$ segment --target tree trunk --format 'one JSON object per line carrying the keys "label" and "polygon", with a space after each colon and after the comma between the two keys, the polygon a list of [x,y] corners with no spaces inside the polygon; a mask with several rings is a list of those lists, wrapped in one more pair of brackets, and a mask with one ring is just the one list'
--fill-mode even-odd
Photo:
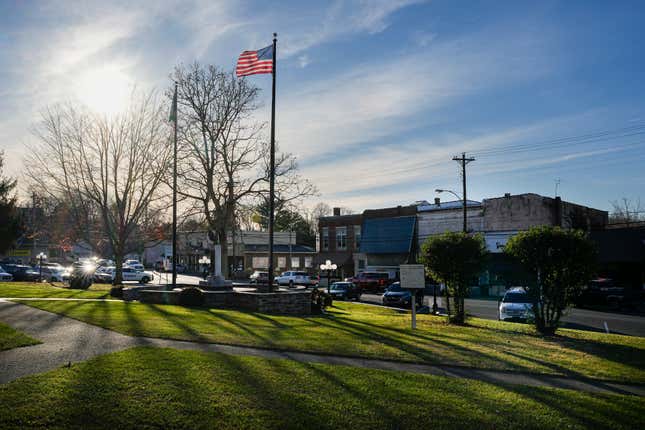
{"label": "tree trunk", "polygon": [[115,247],[114,254],[115,252],[115,277],[113,281],[113,285],[121,285],[123,281],[123,271],[124,253],[122,248],[122,246]]}

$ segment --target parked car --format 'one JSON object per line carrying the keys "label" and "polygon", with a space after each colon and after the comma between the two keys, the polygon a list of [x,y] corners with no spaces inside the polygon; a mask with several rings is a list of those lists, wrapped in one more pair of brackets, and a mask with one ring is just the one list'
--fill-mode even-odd
{"label": "parked car", "polygon": [[70,271],[60,266],[61,268],[56,267],[58,266],[49,267],[43,266],[41,270],[38,266],[35,270],[39,275],[39,277],[42,276],[42,280],[53,282],[64,282],[68,280],[70,275]]}
{"label": "parked car", "polygon": [[355,284],[363,291],[382,291],[386,289],[390,283],[389,274],[385,272],[360,272],[350,280]]}
{"label": "parked car", "polygon": [[70,288],[77,289],[87,289],[92,285],[97,267],[94,263],[86,261],[81,261],[74,263],[69,271],[68,279],[69,279]]}
{"label": "parked car", "polygon": [[96,268],[93,277],[93,281],[97,283],[112,283],[113,279],[113,272],[114,266],[100,266]]}
{"label": "parked car", "polygon": [[0,266],[0,281],[12,281],[13,279],[13,275],[7,272]]}
{"label": "parked car", "polygon": [[295,271],[288,271],[281,274],[281,275],[275,278],[275,282],[279,285],[287,285],[290,287],[297,285],[305,285],[307,286],[312,284],[307,272]]}
{"label": "parked car", "polygon": [[520,287],[514,287],[507,290],[502,298],[499,302],[498,311],[498,319],[503,321],[526,322],[534,318],[533,307],[533,303],[524,288]]}
{"label": "parked car", "polygon": [[[171,264],[164,265],[164,262],[160,261],[157,261],[154,265],[154,270],[160,272],[172,272],[172,262],[169,263]],[[182,263],[177,263],[176,266],[177,273],[185,273],[187,269],[186,265]],[[142,265],[141,264],[142,269],[140,270],[144,270]]]}
{"label": "parked car", "polygon": [[30,266],[26,265],[16,264],[4,264],[3,267],[5,271],[13,276],[13,281],[38,281],[39,277],[39,273]]}
{"label": "parked car", "polygon": [[[47,262],[43,262],[42,264],[43,268],[49,268],[49,269],[62,271],[66,270],[66,267],[65,267],[59,263]],[[39,267],[39,264],[37,264],[34,267],[37,271]]]}
{"label": "parked car", "polygon": [[[153,280],[154,280],[154,274],[152,272],[144,271],[139,271],[134,269],[130,267],[122,267],[122,273],[123,281],[134,281],[139,282],[145,284]],[[107,268],[99,275],[102,281],[100,282],[107,282],[112,283],[116,275],[116,268],[114,267]]]}
{"label": "parked car", "polygon": [[268,283],[268,272],[260,271],[255,270],[252,274],[251,274],[249,279],[251,284],[264,284]]}
{"label": "parked car", "polygon": [[125,268],[130,268],[134,269],[138,271],[144,271],[145,269],[144,265],[138,262],[132,262],[132,259],[127,261],[131,261],[130,263],[126,263],[122,266]]}
{"label": "parked car", "polygon": [[[412,300],[412,294],[410,290],[406,290],[401,287],[400,282],[395,282],[386,289],[382,297],[382,301],[383,305],[387,306],[410,307]],[[415,295],[416,297],[416,302],[417,306],[423,306],[423,290],[417,290]]]}
{"label": "parked car", "polygon": [[622,306],[625,302],[625,288],[617,285],[615,283],[612,279],[606,278],[600,278],[591,281],[583,290],[581,294],[574,300],[577,307],[600,306],[604,306],[616,309]]}
{"label": "parked car", "polygon": [[333,299],[338,300],[347,300],[351,299],[360,300],[361,294],[361,290],[356,285],[351,282],[335,282],[331,284],[329,291]]}

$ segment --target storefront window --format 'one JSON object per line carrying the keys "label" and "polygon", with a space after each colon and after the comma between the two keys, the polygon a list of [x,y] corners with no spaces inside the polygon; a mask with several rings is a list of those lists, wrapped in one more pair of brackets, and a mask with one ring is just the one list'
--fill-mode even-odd
{"label": "storefront window", "polygon": [[346,241],[347,235],[347,228],[345,227],[337,227],[336,230],[336,249],[339,250],[343,250],[347,249],[347,245]]}

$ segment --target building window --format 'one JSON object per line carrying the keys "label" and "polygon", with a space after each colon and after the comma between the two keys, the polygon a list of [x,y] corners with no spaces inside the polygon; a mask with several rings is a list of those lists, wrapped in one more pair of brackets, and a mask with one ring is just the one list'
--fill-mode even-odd
{"label": "building window", "polygon": [[268,267],[268,257],[252,257],[252,265],[254,269],[267,269]]}
{"label": "building window", "polygon": [[310,256],[306,256],[304,259],[304,264],[305,268],[311,268],[312,266],[312,257]]}
{"label": "building window", "polygon": [[365,260],[361,259],[359,259],[358,262],[358,269],[365,269]]}
{"label": "building window", "polygon": [[329,250],[329,231],[328,227],[323,227],[322,230],[322,239],[321,237],[322,243],[322,249],[325,250]]}
{"label": "building window", "polygon": [[291,257],[291,267],[294,268],[299,268],[300,266],[300,258],[298,257]]}
{"label": "building window", "polygon": [[354,228],[354,237],[355,249],[358,250],[359,250],[360,246],[361,236],[361,226],[359,225],[355,225]]}
{"label": "building window", "polygon": [[277,267],[280,268],[286,268],[286,257],[282,256],[283,257],[278,257],[277,262]]}
{"label": "building window", "polygon": [[347,249],[347,228],[345,227],[337,227],[336,230],[336,249],[339,250],[343,250]]}

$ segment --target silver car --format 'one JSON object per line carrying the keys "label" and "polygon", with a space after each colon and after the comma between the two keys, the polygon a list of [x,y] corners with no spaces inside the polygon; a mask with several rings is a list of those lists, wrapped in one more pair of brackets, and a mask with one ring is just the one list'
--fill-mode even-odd
{"label": "silver car", "polygon": [[526,322],[534,318],[533,308],[533,304],[524,288],[519,287],[515,287],[506,291],[503,298],[499,301],[498,316],[499,320],[503,321]]}

